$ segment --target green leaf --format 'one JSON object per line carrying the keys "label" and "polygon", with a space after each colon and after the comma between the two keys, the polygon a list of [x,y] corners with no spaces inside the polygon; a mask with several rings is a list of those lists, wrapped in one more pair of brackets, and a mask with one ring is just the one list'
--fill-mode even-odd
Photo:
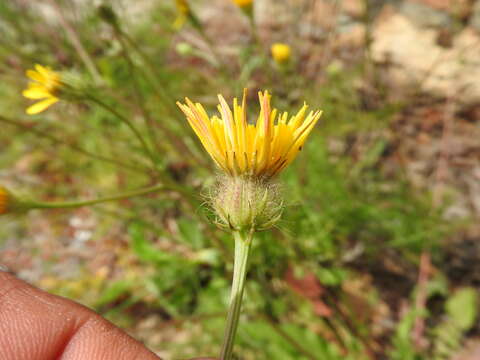
{"label": "green leaf", "polygon": [[205,245],[203,234],[199,227],[197,222],[192,221],[188,219],[179,219],[177,222],[179,229],[180,236],[180,240],[191,245],[196,249],[202,249]]}
{"label": "green leaf", "polygon": [[156,248],[149,242],[145,236],[144,226],[137,222],[130,224],[128,229],[131,239],[131,246],[136,255],[143,261],[148,262],[157,263],[155,264],[179,260],[182,260],[176,256]]}
{"label": "green leaf", "polygon": [[121,280],[113,283],[108,286],[106,290],[104,290],[99,298],[95,301],[95,306],[100,306],[111,303],[117,299],[124,294],[129,292],[132,286],[130,281]]}
{"label": "green leaf", "polygon": [[467,287],[457,290],[447,301],[445,306],[447,313],[450,317],[461,329],[466,331],[472,327],[478,314],[478,295],[476,289]]}

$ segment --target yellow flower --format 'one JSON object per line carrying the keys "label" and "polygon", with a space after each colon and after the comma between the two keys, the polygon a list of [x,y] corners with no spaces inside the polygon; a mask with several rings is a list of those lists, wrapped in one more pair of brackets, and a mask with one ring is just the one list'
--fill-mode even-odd
{"label": "yellow flower", "polygon": [[41,100],[26,109],[26,113],[31,115],[39,113],[45,110],[50,106],[60,100],[56,95],[59,88],[62,86],[60,74],[47,67],[37,64],[35,66],[35,70],[27,70],[26,74],[32,81],[28,84],[28,88],[22,92],[23,96],[30,99]]}
{"label": "yellow flower", "polygon": [[289,45],[282,43],[274,43],[271,47],[271,53],[273,58],[277,63],[282,64],[286,62],[290,59],[291,53],[291,49]]}
{"label": "yellow flower", "polygon": [[0,186],[0,215],[3,215],[9,212],[11,205],[11,195],[4,187]]}
{"label": "yellow flower", "polygon": [[235,98],[233,102],[233,114],[222,95],[218,95],[220,103],[218,107],[221,117],[214,116],[209,117],[201,104],[192,102],[186,97],[186,104],[176,103],[185,114],[191,126],[207,151],[219,167],[229,175],[238,176],[244,175],[267,180],[273,177],[279,173],[292,162],[302,148],[309,134],[321,115],[321,111],[310,112],[307,116],[307,104],[303,106],[298,113],[289,119],[287,111],[277,116],[277,109],[271,109],[270,102],[270,96],[268,92],[259,92],[260,113],[255,124],[249,123],[247,119],[246,106],[246,91],[245,89],[241,106]]}
{"label": "yellow flower", "polygon": [[178,15],[174,23],[174,27],[177,29],[181,28],[187,20],[190,13],[190,8],[187,1],[185,0],[176,0],[176,5],[178,13]]}
{"label": "yellow flower", "polygon": [[235,4],[241,8],[244,8],[252,5],[253,1],[254,0],[233,0]]}

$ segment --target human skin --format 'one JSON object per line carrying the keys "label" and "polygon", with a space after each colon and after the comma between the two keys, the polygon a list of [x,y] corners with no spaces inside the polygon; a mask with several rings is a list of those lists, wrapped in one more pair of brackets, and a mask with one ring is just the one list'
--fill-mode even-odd
{"label": "human skin", "polygon": [[[83,360],[87,359],[104,360],[158,360],[159,358],[137,341],[99,315],[85,307],[67,299],[47,293],[34,287],[6,272],[0,270],[0,360]],[[212,358],[198,358],[193,360],[215,360]]]}

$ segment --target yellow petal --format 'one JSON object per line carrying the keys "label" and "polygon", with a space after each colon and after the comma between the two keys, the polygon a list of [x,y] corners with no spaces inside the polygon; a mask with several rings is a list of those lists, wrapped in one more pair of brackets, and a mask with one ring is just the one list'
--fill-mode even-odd
{"label": "yellow petal", "polygon": [[174,29],[178,30],[183,27],[186,22],[187,18],[185,15],[181,14],[179,14],[175,20],[173,24]]}
{"label": "yellow petal", "polygon": [[45,79],[41,74],[36,71],[30,69],[26,71],[26,76],[33,80],[38,82],[43,83]]}
{"label": "yellow petal", "polygon": [[42,86],[36,86],[32,84],[30,84],[29,88],[25,89],[22,93],[23,96],[30,99],[40,99],[44,98],[51,97],[51,94]]}
{"label": "yellow petal", "polygon": [[26,109],[26,113],[30,115],[36,114],[41,112],[45,110],[50,106],[57,102],[59,99],[55,97],[50,97],[42,101],[38,102],[31,106]]}
{"label": "yellow petal", "polygon": [[307,105],[303,106],[296,115],[289,120],[287,112],[280,114],[270,104],[270,94],[266,91],[259,93],[260,113],[255,123],[248,123],[246,116],[246,99],[245,92],[241,106],[237,99],[233,99],[233,112],[223,97],[219,94],[219,102],[218,109],[222,118],[215,116],[209,117],[202,105],[193,103],[187,98],[185,104],[177,103],[208,153],[214,159],[215,163],[227,173],[234,176],[245,175],[263,178],[269,178],[278,174],[295,158],[321,115],[319,111],[311,112],[306,116]]}
{"label": "yellow petal", "polygon": [[51,69],[49,67],[45,67],[39,64],[35,64],[35,70],[40,74],[46,78],[48,78],[51,73]]}

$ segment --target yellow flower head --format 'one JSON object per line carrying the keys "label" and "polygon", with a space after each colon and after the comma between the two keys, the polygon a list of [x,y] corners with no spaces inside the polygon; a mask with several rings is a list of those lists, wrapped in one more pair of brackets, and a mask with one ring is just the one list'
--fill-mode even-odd
{"label": "yellow flower head", "polygon": [[290,59],[291,53],[291,49],[289,45],[282,43],[274,43],[271,47],[271,53],[273,58],[277,63],[282,64],[286,62]]}
{"label": "yellow flower head", "polygon": [[176,0],[176,5],[178,13],[178,15],[174,23],[174,27],[177,29],[181,28],[185,23],[190,13],[190,8],[188,2],[185,0]]}
{"label": "yellow flower head", "polygon": [[253,1],[254,0],[233,0],[234,3],[241,8],[245,8],[252,5]]}
{"label": "yellow flower head", "polygon": [[45,110],[50,106],[60,100],[56,95],[58,90],[62,85],[60,74],[47,67],[37,64],[35,66],[35,70],[27,70],[26,75],[32,80],[28,85],[27,89],[22,92],[23,96],[30,99],[41,100],[26,109],[26,114],[36,114]]}
{"label": "yellow flower head", "polygon": [[0,186],[0,215],[6,214],[9,211],[10,195],[9,193],[4,187]]}
{"label": "yellow flower head", "polygon": [[182,14],[186,15],[189,13],[190,9],[190,8],[187,1],[185,0],[176,0],[176,4],[178,11]]}
{"label": "yellow flower head", "polygon": [[247,176],[268,180],[279,173],[292,162],[302,148],[309,134],[321,115],[321,111],[310,112],[307,116],[307,104],[303,106],[298,113],[289,119],[288,113],[277,114],[277,109],[271,109],[270,102],[270,96],[268,92],[259,92],[260,113],[255,123],[249,123],[247,119],[246,102],[246,91],[245,89],[242,104],[238,103],[236,98],[233,102],[233,113],[223,96],[219,95],[219,102],[218,108],[221,118],[215,116],[209,117],[201,104],[191,102],[187,97],[185,105],[177,101],[177,104],[185,114],[191,126],[207,151],[218,166],[228,174],[234,176]]}

